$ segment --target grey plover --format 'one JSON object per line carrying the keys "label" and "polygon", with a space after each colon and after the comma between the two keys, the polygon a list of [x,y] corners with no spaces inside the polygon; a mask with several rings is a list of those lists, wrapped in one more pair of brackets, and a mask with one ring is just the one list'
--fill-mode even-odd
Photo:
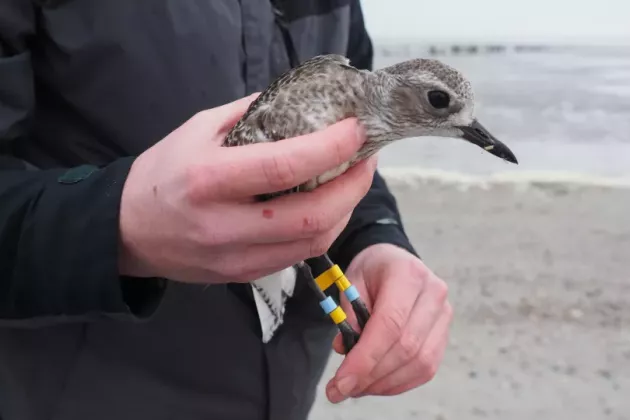
{"label": "grey plover", "polygon": [[[517,159],[507,146],[490,134],[477,120],[474,113],[475,102],[471,84],[459,71],[437,60],[431,59],[413,59],[375,71],[360,70],[352,66],[346,57],[339,55],[321,55],[308,60],[283,74],[264,90],[226,136],[223,146],[229,147],[276,141],[317,131],[346,118],[356,117],[364,127],[367,139],[362,148],[348,162],[288,191],[280,191],[257,198],[264,200],[288,193],[312,190],[338,176],[360,161],[369,157],[388,144],[400,139],[426,136],[462,138],[507,161],[517,164]],[[302,270],[308,276],[310,284],[319,297],[322,308],[341,330],[348,352],[360,335],[350,327],[342,310],[324,291],[335,283],[353,304],[360,326],[364,326],[369,316],[356,290],[347,280],[340,269],[325,255],[306,262],[301,262],[281,272],[252,282],[253,290],[260,318],[264,342],[269,341],[282,322],[285,302],[293,293],[297,270]]]}

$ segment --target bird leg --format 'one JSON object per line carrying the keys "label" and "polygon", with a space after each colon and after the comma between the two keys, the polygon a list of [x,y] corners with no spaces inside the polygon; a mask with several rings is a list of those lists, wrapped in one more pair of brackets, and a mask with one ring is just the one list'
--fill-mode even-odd
{"label": "bird leg", "polygon": [[[335,284],[340,292],[344,293],[351,304],[360,327],[363,330],[370,316],[369,312],[365,304],[362,300],[355,286],[350,283],[338,265],[334,264],[326,253],[320,257],[312,258],[304,262],[300,262],[296,266],[304,275],[311,289],[313,290],[320,301],[320,305],[325,313],[334,321],[341,333],[347,354],[354,346],[359,341],[360,333],[356,332],[348,322],[345,313],[332,297],[326,295],[324,291]],[[313,276],[313,271],[318,274]]]}

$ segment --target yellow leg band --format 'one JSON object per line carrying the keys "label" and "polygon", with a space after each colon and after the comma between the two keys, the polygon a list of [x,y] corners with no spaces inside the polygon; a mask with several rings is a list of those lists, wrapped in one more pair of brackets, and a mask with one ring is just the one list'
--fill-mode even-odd
{"label": "yellow leg band", "polygon": [[319,288],[323,291],[327,289],[333,285],[340,277],[344,276],[342,271],[338,265],[334,265],[324,272],[318,276],[315,280]]}
{"label": "yellow leg band", "polygon": [[342,322],[347,318],[345,313],[341,307],[337,306],[329,315],[335,324],[339,324]]}
{"label": "yellow leg band", "polygon": [[342,274],[340,278],[337,279],[335,283],[340,291],[343,292],[351,286],[351,284],[344,274]]}

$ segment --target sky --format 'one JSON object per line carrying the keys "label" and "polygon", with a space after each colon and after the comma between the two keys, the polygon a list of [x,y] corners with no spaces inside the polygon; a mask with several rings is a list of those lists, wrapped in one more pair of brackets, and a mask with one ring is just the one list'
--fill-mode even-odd
{"label": "sky", "polygon": [[630,0],[432,0],[361,0],[365,19],[370,35],[376,39],[419,39],[436,42],[442,40],[465,40],[544,41],[591,41],[595,43],[608,40],[624,43],[630,43]]}

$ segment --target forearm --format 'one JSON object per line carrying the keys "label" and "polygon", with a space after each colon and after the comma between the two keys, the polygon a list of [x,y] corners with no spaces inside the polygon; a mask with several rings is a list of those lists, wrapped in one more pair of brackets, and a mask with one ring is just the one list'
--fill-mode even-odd
{"label": "forearm", "polygon": [[105,316],[128,317],[150,313],[162,292],[163,284],[156,280],[127,280],[120,277],[118,271],[119,212],[121,192],[132,158],[118,160],[107,167],[67,170],[30,171],[0,170],[0,325],[21,326],[32,326],[50,322],[83,320]]}

